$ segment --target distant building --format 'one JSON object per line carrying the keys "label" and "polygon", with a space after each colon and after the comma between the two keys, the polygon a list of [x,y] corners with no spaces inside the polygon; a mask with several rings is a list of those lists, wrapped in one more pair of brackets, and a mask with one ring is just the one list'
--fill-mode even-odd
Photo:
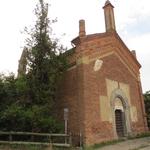
{"label": "distant building", "polygon": [[111,140],[140,133],[147,131],[147,124],[145,116],[145,112],[141,86],[140,74],[139,70],[141,66],[137,60],[135,55],[135,51],[130,51],[121,39],[116,31],[113,7],[113,5],[107,0],[103,8],[105,17],[106,32],[86,35],[85,24],[84,20],[80,20],[79,25],[79,36],[72,40],[74,48],[68,51],[70,59],[70,67],[65,74],[59,96],[59,107],[60,117],[63,118],[62,116],[64,108],[68,108],[69,112],[68,125],[68,132],[75,134],[81,134],[84,144],[89,145],[102,142],[103,141]]}
{"label": "distant building", "polygon": [[26,74],[27,58],[27,54],[28,56],[27,52],[27,48],[25,47],[22,52],[19,62],[18,67],[18,75],[17,76],[19,77]]}

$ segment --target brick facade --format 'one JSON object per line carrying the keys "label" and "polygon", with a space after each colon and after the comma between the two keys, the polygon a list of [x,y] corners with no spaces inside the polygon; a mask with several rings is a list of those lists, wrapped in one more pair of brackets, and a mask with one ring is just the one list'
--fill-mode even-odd
{"label": "brick facade", "polygon": [[[89,145],[106,141],[119,138],[116,133],[116,129],[114,113],[115,109],[122,108],[125,115],[125,136],[127,136],[147,131],[147,125],[145,117],[145,113],[143,100],[141,86],[140,75],[139,70],[141,66],[138,62],[135,56],[126,46],[121,39],[115,30],[115,25],[107,31],[103,33],[94,34],[90,35],[86,35],[85,30],[85,25],[83,19],[80,23],[80,27],[79,36],[72,41],[75,46],[71,51],[72,51],[69,57],[71,66],[67,71],[64,76],[63,82],[60,87],[59,98],[59,106],[58,104],[61,120],[63,117],[63,109],[68,107],[69,111],[68,128],[68,132],[71,132],[73,134],[81,134],[84,144]],[[122,106],[115,106],[115,99],[111,98],[114,92],[114,95],[116,90],[116,98],[120,98],[122,102]],[[95,71],[94,67],[97,60],[100,60],[102,63],[99,69]],[[103,9],[108,9],[107,7],[113,8],[109,1],[107,1]],[[109,18],[105,18],[105,22],[109,20]],[[114,109],[113,106],[113,100],[114,102]],[[109,26],[107,24],[107,29]]]}

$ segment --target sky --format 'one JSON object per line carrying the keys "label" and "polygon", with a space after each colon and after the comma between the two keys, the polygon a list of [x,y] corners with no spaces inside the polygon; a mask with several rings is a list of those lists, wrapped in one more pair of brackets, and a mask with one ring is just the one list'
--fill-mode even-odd
{"label": "sky", "polygon": [[[150,8],[149,10],[150,1],[146,0],[110,0],[114,7],[115,19],[117,32],[130,50],[136,50],[137,58],[142,66],[140,70],[143,90],[144,92],[150,90],[150,26]],[[22,32],[24,29],[24,27],[29,27],[34,25],[35,21],[35,17],[33,11],[38,0],[5,0],[1,1],[0,8],[0,65],[0,72],[8,73],[9,72],[17,72],[18,65],[18,61],[20,57],[22,50],[25,45],[24,41],[26,37]],[[63,45],[69,48],[71,47],[70,41],[78,35],[78,23],[80,19],[84,19],[86,23],[86,33],[89,34],[105,32],[104,16],[102,7],[104,6],[105,0],[44,0],[50,4],[49,11],[49,16],[51,20],[57,18],[58,22],[52,25],[53,30],[53,34],[58,38]]]}

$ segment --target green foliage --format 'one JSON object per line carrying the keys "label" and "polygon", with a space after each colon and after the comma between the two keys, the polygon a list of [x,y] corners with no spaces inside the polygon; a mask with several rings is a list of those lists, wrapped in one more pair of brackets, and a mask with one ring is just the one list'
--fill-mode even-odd
{"label": "green foliage", "polygon": [[150,91],[146,91],[148,92],[144,93],[144,96],[145,108],[147,115],[147,120],[149,129],[150,127]]}
{"label": "green foliage", "polygon": [[1,115],[0,120],[0,129],[4,131],[21,131],[40,132],[55,132],[53,133],[62,131],[62,126],[56,121],[55,120],[52,116],[48,116],[47,112],[44,107],[32,106],[31,108],[27,108],[27,109],[21,106],[18,106],[17,104],[13,104],[10,106],[2,112],[0,114]]}
{"label": "green foliage", "polygon": [[60,123],[56,121],[52,115],[51,108],[51,104],[47,103],[46,103],[42,105],[37,105],[32,102],[32,100],[28,99],[28,91],[30,92],[28,85],[25,78],[23,78],[15,79],[11,76],[3,78],[4,79],[0,78],[0,85],[3,86],[3,93],[1,89],[1,95],[5,95],[7,98],[0,101],[1,102],[0,109],[1,107],[0,114],[0,130],[7,131],[20,131],[41,132],[48,132],[57,133],[62,131],[63,127]]}
{"label": "green foliage", "polygon": [[15,75],[11,73],[9,76],[7,76],[1,75],[0,78],[0,88],[1,86],[0,91],[0,97],[1,99],[0,104],[1,110],[11,103],[13,103],[16,99],[17,96],[16,91],[15,81],[16,81],[14,76]]}
{"label": "green foliage", "polygon": [[14,104],[10,105],[12,106],[8,106],[3,112],[1,112],[0,116],[1,114],[0,121],[0,126],[2,130],[10,131],[14,130],[12,131],[18,131],[22,129],[20,128],[24,128],[22,126],[26,124],[24,124],[24,120],[23,113],[24,113],[21,107]]}
{"label": "green foliage", "polygon": [[0,73],[0,99],[1,99],[0,103],[1,105],[5,96],[5,92],[3,80],[4,80],[3,77],[2,73],[1,75]]}
{"label": "green foliage", "polygon": [[0,104],[0,130],[9,131],[19,131],[42,132],[59,132],[62,130],[63,126],[54,119],[53,114],[53,106],[56,101],[56,95],[58,86],[63,74],[67,67],[67,62],[66,57],[63,53],[65,50],[62,45],[59,45],[57,40],[50,38],[49,34],[53,30],[48,26],[54,21],[50,21],[47,16],[48,12],[48,4],[45,4],[43,0],[39,0],[39,5],[36,6],[35,12],[37,19],[36,23],[33,29],[29,32],[30,38],[27,39],[27,51],[28,55],[27,60],[27,74],[19,76],[18,78],[15,78],[14,74],[10,74],[9,76],[0,75],[0,95],[1,99]]}

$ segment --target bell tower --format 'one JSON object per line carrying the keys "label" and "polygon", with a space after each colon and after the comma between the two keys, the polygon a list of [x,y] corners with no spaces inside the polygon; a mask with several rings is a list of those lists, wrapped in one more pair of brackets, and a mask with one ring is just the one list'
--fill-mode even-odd
{"label": "bell tower", "polygon": [[115,22],[114,14],[114,10],[112,9],[115,7],[111,4],[109,0],[108,0],[105,2],[105,6],[102,8],[104,9],[105,23],[106,32],[109,32],[116,31]]}

